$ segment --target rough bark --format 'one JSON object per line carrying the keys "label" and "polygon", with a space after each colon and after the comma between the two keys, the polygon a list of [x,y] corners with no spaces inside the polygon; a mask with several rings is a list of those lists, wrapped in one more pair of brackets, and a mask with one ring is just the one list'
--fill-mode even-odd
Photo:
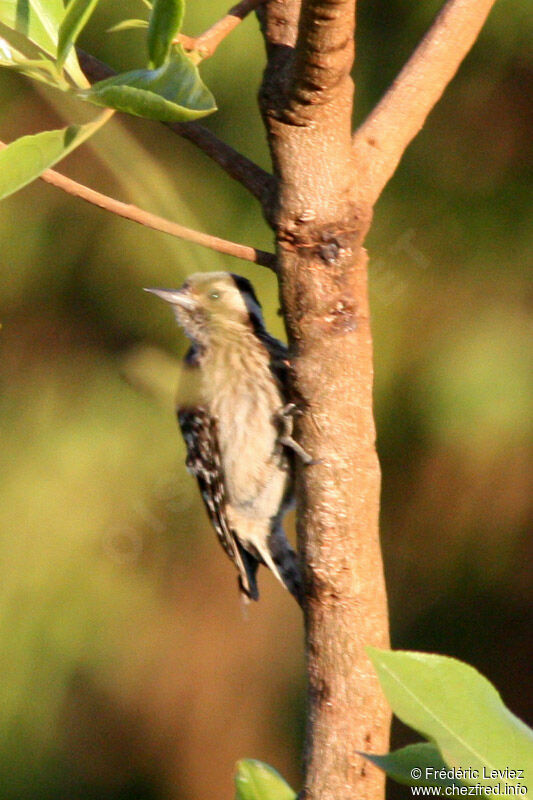
{"label": "rough bark", "polygon": [[380,479],[372,410],[372,352],[367,293],[366,254],[361,246],[370,220],[370,209],[356,203],[351,135],[353,37],[355,14],[355,0],[304,3],[297,35],[298,3],[270,1],[261,16],[269,60],[261,93],[261,106],[268,133],[278,185],[277,204],[271,216],[276,234],[282,300],[293,354],[295,396],[304,412],[300,422],[300,440],[318,463],[300,470],[299,545],[305,568],[307,602],[305,611],[309,679],[305,779],[302,797],[308,800],[375,799],[383,794],[384,775],[364,761],[357,751],[387,752],[390,715],[365,652],[365,645],[388,646],[387,608],[378,532]]}
{"label": "rough bark", "polygon": [[[309,710],[306,753],[305,799],[379,798],[383,790],[383,775],[363,761],[358,752],[387,752],[390,715],[363,647],[369,644],[380,647],[388,646],[387,610],[378,532],[380,473],[375,449],[372,410],[372,348],[368,312],[365,253],[354,244],[344,262],[322,265],[314,258],[284,258],[289,275],[284,284],[285,303],[303,311],[290,318],[291,339],[296,345],[295,386],[306,410],[301,427],[302,443],[320,463],[305,470],[301,477],[301,496],[299,542],[306,568],[307,595],[306,622],[309,680]],[[302,281],[302,272],[310,277]]]}

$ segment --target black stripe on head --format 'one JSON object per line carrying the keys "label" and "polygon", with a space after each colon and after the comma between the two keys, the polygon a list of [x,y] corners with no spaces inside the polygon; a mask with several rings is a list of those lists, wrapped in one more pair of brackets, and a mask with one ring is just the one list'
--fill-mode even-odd
{"label": "black stripe on head", "polygon": [[264,324],[261,313],[262,307],[259,301],[252,285],[249,280],[239,275],[229,272],[246,305],[249,314],[250,322],[255,332],[264,330]]}
{"label": "black stripe on head", "polygon": [[241,276],[234,273],[230,273],[231,276],[235,284],[240,292],[245,295],[248,294],[259,307],[261,310],[261,305],[259,301],[252,285],[249,280]]}

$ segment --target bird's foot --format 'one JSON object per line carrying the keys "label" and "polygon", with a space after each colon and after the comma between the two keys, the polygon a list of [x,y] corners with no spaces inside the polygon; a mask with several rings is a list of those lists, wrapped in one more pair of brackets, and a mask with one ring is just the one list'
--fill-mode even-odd
{"label": "bird's foot", "polygon": [[294,403],[289,403],[277,411],[275,415],[280,425],[280,433],[278,437],[278,444],[293,450],[306,466],[317,463],[292,436],[294,427],[294,416],[302,413]]}

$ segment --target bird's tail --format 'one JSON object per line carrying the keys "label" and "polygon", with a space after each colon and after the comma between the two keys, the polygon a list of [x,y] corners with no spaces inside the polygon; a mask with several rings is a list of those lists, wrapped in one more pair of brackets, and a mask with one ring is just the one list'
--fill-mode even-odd
{"label": "bird's tail", "polygon": [[235,537],[235,544],[241,559],[243,570],[239,575],[238,580],[239,589],[244,602],[246,603],[250,600],[259,600],[259,594],[257,586],[256,575],[259,564],[258,560],[251,554],[240,544],[239,540]]}
{"label": "bird's tail", "polygon": [[269,547],[271,559],[266,560],[269,567],[295,598],[301,607],[303,600],[303,588],[300,565],[298,557],[288,541],[282,528],[275,529],[269,538]]}

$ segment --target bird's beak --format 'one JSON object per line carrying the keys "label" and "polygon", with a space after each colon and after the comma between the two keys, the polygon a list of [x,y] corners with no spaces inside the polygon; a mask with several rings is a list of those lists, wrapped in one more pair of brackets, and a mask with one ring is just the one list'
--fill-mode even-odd
{"label": "bird's beak", "polygon": [[145,288],[144,290],[157,296],[171,304],[187,310],[193,310],[196,306],[194,299],[182,289],[175,290],[171,289],[151,288]]}

